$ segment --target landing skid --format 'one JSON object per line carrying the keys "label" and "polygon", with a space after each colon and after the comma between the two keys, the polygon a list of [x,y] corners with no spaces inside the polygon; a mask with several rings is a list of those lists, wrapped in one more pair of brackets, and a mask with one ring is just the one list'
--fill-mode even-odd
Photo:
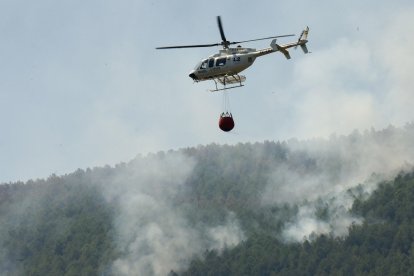
{"label": "landing skid", "polygon": [[[247,77],[236,74],[234,75],[227,75],[222,77],[214,78],[212,79],[214,80],[216,89],[210,90],[210,92],[214,92],[231,89],[245,86],[241,83],[243,82],[247,79],[245,78]],[[219,83],[225,87],[219,89],[218,87],[218,83]],[[227,84],[238,84],[228,87],[226,87]]]}

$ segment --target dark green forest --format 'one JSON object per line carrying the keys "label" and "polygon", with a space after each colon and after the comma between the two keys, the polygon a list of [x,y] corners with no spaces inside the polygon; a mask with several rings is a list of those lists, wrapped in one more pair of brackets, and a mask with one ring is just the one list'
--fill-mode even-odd
{"label": "dark green forest", "polygon": [[[129,162],[116,165],[78,170],[70,174],[23,182],[0,184],[0,275],[352,275],[414,275],[414,173],[412,169],[414,126],[409,124],[403,128],[390,127],[380,131],[355,132],[347,136],[334,136],[324,140],[248,143],[233,145],[209,145],[139,156]],[[305,220],[319,226],[306,231],[299,227],[304,210],[308,212]],[[299,229],[293,236],[288,230]]]}

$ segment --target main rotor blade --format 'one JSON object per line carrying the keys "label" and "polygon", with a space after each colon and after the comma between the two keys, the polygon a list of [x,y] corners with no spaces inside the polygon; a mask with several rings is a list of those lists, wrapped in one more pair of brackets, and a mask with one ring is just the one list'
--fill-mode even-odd
{"label": "main rotor blade", "polygon": [[234,42],[229,43],[232,44],[237,44],[247,42],[249,42],[263,40],[271,39],[275,38],[286,37],[296,36],[293,34],[288,34],[290,35],[285,35],[275,36],[262,38],[249,40]]}
{"label": "main rotor blade", "polygon": [[221,37],[224,44],[227,44],[227,40],[224,33],[222,24],[221,19],[221,17],[219,16],[217,16],[217,21]]}
{"label": "main rotor blade", "polygon": [[208,44],[192,45],[175,46],[158,47],[155,49],[171,49],[186,48],[190,48],[207,47],[219,46],[222,44],[218,43],[214,43],[216,44]]}

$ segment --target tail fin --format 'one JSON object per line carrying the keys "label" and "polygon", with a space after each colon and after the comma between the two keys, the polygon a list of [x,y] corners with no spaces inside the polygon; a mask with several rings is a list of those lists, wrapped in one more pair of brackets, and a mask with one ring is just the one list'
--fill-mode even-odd
{"label": "tail fin", "polygon": [[308,25],[302,32],[298,39],[297,44],[297,46],[298,44],[306,55],[309,52],[307,48],[306,44],[308,41],[308,37],[309,29]]}
{"label": "tail fin", "polygon": [[307,42],[307,39],[309,31],[309,27],[307,26],[302,32],[298,40],[298,41],[302,40],[306,40]]}
{"label": "tail fin", "polygon": [[305,54],[309,53],[308,49],[307,48],[306,44],[302,44],[304,45],[300,45],[301,48]]}

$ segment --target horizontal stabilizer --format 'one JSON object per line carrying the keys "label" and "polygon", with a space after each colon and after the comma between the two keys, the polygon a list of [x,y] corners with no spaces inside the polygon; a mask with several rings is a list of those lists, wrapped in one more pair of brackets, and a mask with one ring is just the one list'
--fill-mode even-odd
{"label": "horizontal stabilizer", "polygon": [[279,51],[284,54],[284,56],[288,59],[290,59],[291,58],[289,52],[286,50],[287,49],[281,46],[276,43],[276,39],[275,39],[273,40],[272,41],[270,45],[271,47],[274,51]]}
{"label": "horizontal stabilizer", "polygon": [[291,58],[289,52],[284,48],[277,44],[275,44],[275,45],[277,49],[278,50],[282,53],[283,53],[286,58],[286,59],[290,59]]}
{"label": "horizontal stabilizer", "polygon": [[279,46],[278,48],[280,52],[282,52],[286,58],[286,59],[290,59],[291,58],[289,52],[284,48],[283,48],[278,45],[276,46]]}

